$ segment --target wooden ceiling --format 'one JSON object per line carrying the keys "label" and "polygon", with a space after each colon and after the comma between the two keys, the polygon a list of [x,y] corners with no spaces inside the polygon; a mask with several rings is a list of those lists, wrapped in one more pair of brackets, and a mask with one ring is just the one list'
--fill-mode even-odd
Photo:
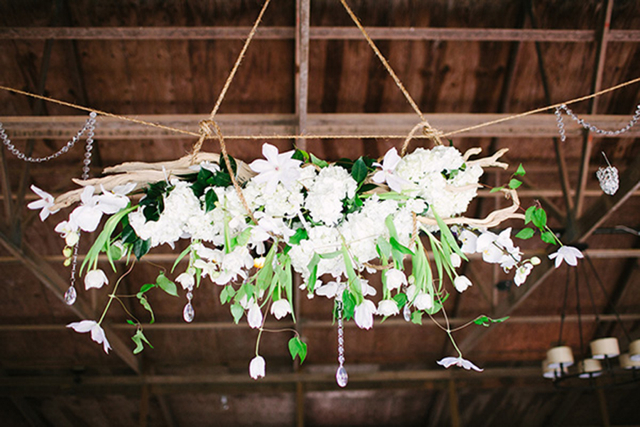
{"label": "wooden ceiling", "polygon": [[[234,324],[226,307],[219,307],[219,288],[206,286],[195,293],[196,322],[185,325],[180,318],[185,299],[155,298],[156,324],[144,328],[155,348],[134,357],[123,312],[109,313],[109,335],[115,351],[107,357],[95,343],[63,327],[69,322],[95,317],[107,292],[83,292],[71,309],[60,302],[70,274],[62,265],[62,244],[50,221],[42,225],[34,212],[25,210],[30,183],[58,194],[73,188],[71,179],[81,174],[82,149],[78,147],[53,161],[28,166],[3,149],[1,171],[3,209],[0,213],[0,419],[9,426],[107,426],[306,425],[310,426],[455,425],[640,425],[638,389],[558,391],[541,377],[540,362],[558,335],[567,271],[542,265],[523,287],[499,290],[495,285],[508,276],[474,259],[465,270],[476,286],[447,302],[452,321],[460,324],[483,312],[495,317],[513,316],[506,324],[466,329],[457,335],[467,357],[486,369],[482,374],[440,369],[434,362],[452,351],[443,334],[429,324],[418,326],[393,318],[367,332],[348,324],[345,334],[349,385],[344,391],[335,385],[336,337],[328,300],[300,298],[299,328],[309,347],[308,360],[301,366],[292,363],[286,347],[287,334],[270,334],[260,346],[267,361],[267,378],[256,382],[246,375],[257,333]],[[640,77],[640,4],[633,0],[352,0],[348,2],[430,123],[444,133],[586,95]],[[0,85],[198,133],[198,122],[208,116],[263,4],[262,0],[73,0],[0,2]],[[217,115],[233,156],[247,161],[259,157],[263,140],[288,150],[293,139],[268,139],[269,135],[328,135],[336,138],[298,140],[298,144],[328,160],[366,155],[380,157],[420,121],[337,0],[273,0]],[[506,146],[511,167],[507,172],[486,171],[483,181],[492,185],[502,182],[523,162],[528,178],[520,194],[524,207],[541,200],[565,243],[584,243],[604,284],[606,295],[595,289],[596,320],[586,291],[579,298],[585,313],[582,325],[585,341],[606,333],[620,336],[623,349],[628,345],[610,309],[615,305],[633,339],[640,338],[640,276],[638,269],[640,217],[640,126],[614,139],[587,132],[566,118],[568,140],[560,144],[554,115],[551,111],[451,136],[454,145],[462,150],[478,145],[488,154]],[[83,125],[86,112],[0,90],[0,120],[17,147],[43,157],[57,150]],[[92,172],[126,161],[158,161],[178,158],[190,150],[197,137],[100,116]],[[640,102],[640,84],[635,84],[571,106],[576,113],[608,130],[624,127]],[[176,258],[172,252],[151,253],[122,284],[132,292]],[[594,171],[605,164],[602,150],[621,173],[620,191],[612,197],[601,194]],[[575,296],[569,295],[564,338],[577,354],[580,343]],[[485,193],[468,208],[473,216],[482,216],[508,202]],[[521,247],[544,256],[546,248],[525,242]],[[207,141],[205,150],[218,151],[215,141]],[[142,315],[143,309],[134,305],[128,308]],[[430,144],[422,138],[414,146]]]}

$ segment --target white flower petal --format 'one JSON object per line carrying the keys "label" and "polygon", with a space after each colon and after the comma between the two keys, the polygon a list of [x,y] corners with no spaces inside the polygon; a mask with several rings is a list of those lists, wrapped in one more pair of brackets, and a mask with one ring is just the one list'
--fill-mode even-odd
{"label": "white flower petal", "polygon": [[259,356],[255,356],[251,361],[249,367],[249,372],[252,379],[256,380],[265,376],[266,367],[266,363],[263,357]]}

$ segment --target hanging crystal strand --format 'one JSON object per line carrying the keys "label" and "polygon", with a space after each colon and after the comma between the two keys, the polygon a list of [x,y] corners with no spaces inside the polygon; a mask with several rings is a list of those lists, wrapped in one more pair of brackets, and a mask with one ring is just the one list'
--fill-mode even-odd
{"label": "hanging crystal strand", "polygon": [[[90,117],[84,127],[72,141],[63,148],[64,152],[73,146],[79,137],[87,130],[86,148],[83,161],[82,176],[82,180],[85,181],[89,178],[91,159],[93,147],[95,126],[97,114],[94,112],[90,112]],[[77,298],[77,292],[75,287],[78,251],[81,232],[78,228],[78,240],[74,246],[72,258],[72,266],[70,280],[70,285],[64,295],[64,300],[67,305],[73,305]]]}
{"label": "hanging crystal strand", "polygon": [[343,303],[341,297],[337,297],[338,326],[338,358],[339,366],[336,372],[336,378],[337,384],[341,387],[346,387],[348,380],[348,375],[346,370],[344,367],[345,358],[344,355],[344,340],[343,317]]}
{"label": "hanging crystal strand", "polygon": [[601,188],[605,194],[610,195],[614,195],[617,191],[619,187],[619,179],[618,172],[617,168],[611,165],[608,160],[608,159],[603,151],[602,153],[609,167],[604,168],[600,167],[596,173],[597,178],[599,182]]}
{"label": "hanging crystal strand", "polygon": [[48,156],[37,158],[31,157],[20,151],[14,146],[8,137],[1,122],[0,125],[0,138],[7,149],[15,156],[19,159],[25,161],[25,162],[38,163],[46,162],[54,159],[69,151],[87,130],[93,130],[95,123],[96,113],[92,112],[83,127],[70,141],[58,151]]}
{"label": "hanging crystal strand", "polygon": [[186,296],[188,301],[183,310],[183,318],[185,322],[190,323],[194,320],[195,314],[195,312],[191,302],[193,297],[192,291],[193,287],[188,287],[188,291]]}
{"label": "hanging crystal strand", "polygon": [[555,111],[556,119],[561,141],[564,142],[566,139],[565,127],[562,116],[562,107],[566,107],[567,106],[563,105],[559,107],[556,107]]}
{"label": "hanging crystal strand", "polygon": [[[556,108],[556,115],[560,122],[562,120],[560,116],[562,110],[564,110],[567,114],[570,117],[581,126],[589,131],[600,135],[609,136],[616,136],[628,131],[640,121],[640,103],[637,107],[632,118],[627,125],[620,129],[616,130],[607,130],[601,129],[594,125],[580,118],[569,108],[564,104]],[[561,131],[561,135],[563,135],[563,128]]]}

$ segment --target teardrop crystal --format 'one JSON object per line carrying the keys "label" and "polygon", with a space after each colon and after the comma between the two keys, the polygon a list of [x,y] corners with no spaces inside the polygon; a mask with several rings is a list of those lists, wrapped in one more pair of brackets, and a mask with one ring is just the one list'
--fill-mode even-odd
{"label": "teardrop crystal", "polygon": [[64,295],[64,300],[67,305],[73,305],[75,302],[77,298],[77,294],[76,290],[74,286],[70,286]]}
{"label": "teardrop crystal", "polygon": [[336,376],[336,380],[338,385],[343,388],[348,384],[348,374],[346,370],[343,366],[341,366],[337,369]]}
{"label": "teardrop crystal", "polygon": [[403,312],[403,316],[405,320],[405,321],[410,322],[411,320],[411,309],[410,309],[408,304],[407,303],[404,307]]}
{"label": "teardrop crystal", "polygon": [[190,302],[185,305],[183,312],[183,317],[185,321],[185,322],[189,323],[193,321],[195,316],[195,312],[193,307],[191,303]]}

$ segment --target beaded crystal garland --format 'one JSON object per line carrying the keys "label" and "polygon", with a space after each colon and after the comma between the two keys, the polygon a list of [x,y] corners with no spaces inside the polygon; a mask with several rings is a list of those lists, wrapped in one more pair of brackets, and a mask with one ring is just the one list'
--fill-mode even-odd
{"label": "beaded crystal garland", "polygon": [[[512,203],[480,220],[462,216],[482,185],[480,179],[486,167],[508,168],[499,159],[506,149],[486,158],[472,159],[481,149],[472,149],[463,154],[451,145],[417,149],[401,158],[394,147],[379,162],[365,157],[329,163],[301,150],[280,153],[274,145],[263,144],[263,158],[248,164],[216,154],[200,152],[169,163],[127,163],[106,169],[104,178],[75,180],[82,188],[64,194],[55,199],[38,189],[43,198],[37,205],[50,214],[79,202],[67,218],[55,227],[68,244],[65,252],[70,258],[77,249],[77,235],[81,232],[101,231],[80,267],[86,290],[110,285],[110,279],[97,262],[104,253],[115,274],[117,259],[132,264],[132,255],[139,259],[156,247],[186,240],[189,244],[177,257],[171,271],[160,271],[153,283],[143,285],[135,296],[154,322],[151,298],[153,288],[177,297],[181,287],[188,299],[182,314],[186,323],[194,320],[195,312],[191,302],[196,288],[212,283],[220,287],[220,302],[227,305],[236,324],[244,317],[250,327],[261,331],[268,315],[281,319],[290,315],[295,322],[293,272],[300,274],[302,295],[333,299],[338,323],[338,385],[345,387],[349,378],[345,367],[343,322],[353,320],[361,329],[371,329],[375,316],[385,318],[403,313],[404,319],[419,325],[426,316],[435,321],[451,292],[464,292],[473,283],[457,270],[470,253],[480,253],[484,262],[498,264],[507,272],[515,272],[514,281],[519,287],[540,261],[537,257],[526,259],[511,238],[511,227],[497,234],[487,230],[509,219],[519,219],[528,225],[515,236],[525,240],[538,233],[543,241],[562,246],[551,258],[574,265],[582,255],[577,249],[563,246],[547,226],[546,212],[538,206],[522,209],[516,192],[525,169],[520,165],[505,186],[491,189],[503,193]],[[78,332],[86,332],[108,352],[110,346],[101,325],[113,301],[127,297],[117,294],[120,278],[115,282],[100,320],[85,320],[67,325]],[[457,329],[441,324],[458,356],[441,359],[440,365],[482,370],[462,357],[453,336]],[[147,342],[143,321],[128,311],[129,323],[136,325],[134,353],[141,352]],[[295,331],[288,345],[293,358],[306,359],[307,345]],[[259,340],[249,373],[255,379],[265,376],[266,362],[259,353]],[[503,321],[482,315],[469,323],[484,326]],[[368,281],[379,273],[382,285],[376,288]],[[137,191],[145,194],[137,203],[129,196]]]}

